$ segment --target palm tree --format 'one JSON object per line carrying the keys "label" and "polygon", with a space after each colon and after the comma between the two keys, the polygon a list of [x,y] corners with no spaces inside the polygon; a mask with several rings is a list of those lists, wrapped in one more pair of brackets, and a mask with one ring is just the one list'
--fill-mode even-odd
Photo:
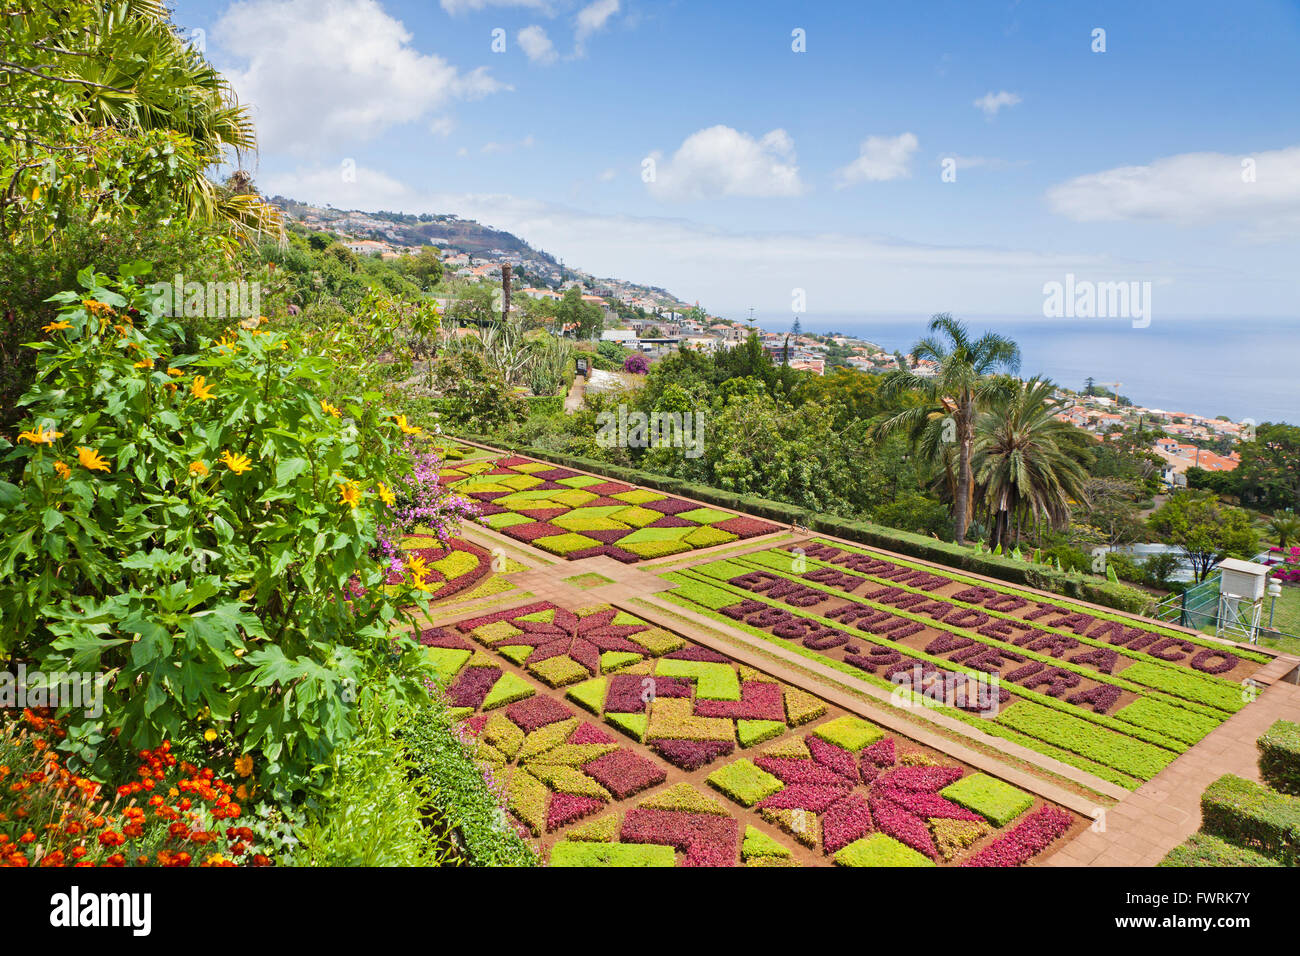
{"label": "palm tree", "polygon": [[[171,193],[189,218],[227,224],[238,237],[252,240],[261,232],[281,233],[279,214],[249,189],[223,189],[206,175],[208,169],[256,149],[256,136],[247,107],[238,103],[225,78],[177,33],[161,0],[132,0],[74,5],[46,0],[33,0],[21,13],[6,15],[11,36],[0,52],[0,79],[10,94],[0,106],[0,205],[10,226],[32,219],[32,239],[47,238],[32,216],[43,207],[88,205],[92,212],[110,204],[132,205],[159,193]],[[125,163],[140,170],[127,192],[118,184],[105,188],[93,173],[99,164],[115,168]],[[123,158],[107,152],[123,142],[138,148]]]}
{"label": "palm tree", "polygon": [[1037,529],[1042,523],[1061,528],[1069,522],[1071,501],[1085,501],[1087,475],[1081,465],[1089,453],[1080,442],[1080,430],[1053,417],[1063,406],[1053,395],[1055,387],[1051,381],[1036,376],[995,397],[977,421],[973,471],[979,494],[991,516],[990,546],[1010,545],[1011,519],[1029,518]]}
{"label": "palm tree", "polygon": [[1300,539],[1300,517],[1290,512],[1277,512],[1268,520],[1269,532],[1277,538],[1279,548],[1285,549],[1291,540]]}
{"label": "palm tree", "polygon": [[[882,436],[904,429],[918,445],[927,435],[933,451],[944,445],[955,445],[957,461],[953,504],[955,541],[963,545],[971,515],[973,489],[971,460],[977,411],[1014,384],[997,372],[1017,372],[1020,364],[1020,350],[1012,340],[990,331],[973,341],[965,325],[947,313],[934,314],[928,327],[929,334],[912,347],[913,364],[909,366],[901,355],[896,355],[898,367],[886,375],[879,392],[883,400],[912,391],[923,398],[922,403],[903,411],[882,423],[878,431]],[[915,369],[920,361],[934,362],[933,375],[919,375]]]}

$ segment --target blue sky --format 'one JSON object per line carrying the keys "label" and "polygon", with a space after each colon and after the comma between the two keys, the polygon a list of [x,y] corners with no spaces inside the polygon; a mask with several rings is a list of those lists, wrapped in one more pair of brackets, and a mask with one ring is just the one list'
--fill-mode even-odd
{"label": "blue sky", "polygon": [[[453,212],[506,228],[582,269],[664,286],[721,313],[788,314],[794,289],[804,289],[811,314],[1041,314],[1043,283],[1072,274],[1097,281],[1151,281],[1156,320],[1196,315],[1297,317],[1300,236],[1300,4],[1290,2],[1197,3],[918,2],[910,3],[644,2],[640,0],[174,0],[179,25],[203,30],[208,53],[255,109],[263,144],[255,170],[263,190],[350,208]],[[956,182],[940,179],[945,157],[956,161]],[[794,29],[805,31],[806,52],[791,50]],[[1095,28],[1105,29],[1105,53],[1092,51]],[[1254,161],[1254,182],[1242,182],[1241,161]],[[504,30],[505,52],[493,51],[493,30]],[[645,160],[654,160],[655,180],[642,181]]]}

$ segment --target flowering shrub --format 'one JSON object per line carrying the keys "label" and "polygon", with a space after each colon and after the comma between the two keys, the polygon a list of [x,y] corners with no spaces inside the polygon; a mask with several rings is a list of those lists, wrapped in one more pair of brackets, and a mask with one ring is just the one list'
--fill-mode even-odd
{"label": "flowering shrub", "polygon": [[271,858],[260,851],[254,830],[238,823],[242,813],[235,786],[217,776],[211,768],[200,768],[173,755],[169,740],[152,750],[139,751],[136,779],[113,790],[100,782],[69,770],[51,744],[65,733],[57,721],[25,709],[22,720],[10,725],[0,737],[0,866],[206,866],[271,865]]}
{"label": "flowering shrub", "polygon": [[649,370],[649,362],[643,354],[637,352],[627,356],[623,364],[623,369],[626,373],[642,375],[647,374]]}
{"label": "flowering shrub", "polygon": [[[420,594],[414,586],[381,587],[386,571],[376,559],[379,507],[395,503],[392,451],[396,441],[420,431],[378,409],[369,396],[331,406],[311,391],[332,375],[328,360],[304,354],[291,338],[260,327],[234,329],[219,342],[188,340],[143,290],[148,264],[134,263],[115,281],[86,269],[78,277],[83,289],[54,296],[62,309],[38,349],[37,382],[22,400],[29,413],[14,443],[0,437],[0,517],[0,652],[38,661],[44,671],[96,671],[107,675],[102,722],[68,713],[64,746],[88,762],[100,758],[106,730],[116,730],[130,749],[154,748],[203,721],[232,734],[241,754],[261,750],[263,779],[295,789],[355,728],[353,689],[378,668],[392,668],[391,692],[418,696],[418,655],[392,655],[391,624]],[[412,503],[425,523],[439,526],[440,513]]]}
{"label": "flowering shrub", "polygon": [[1276,580],[1291,583],[1300,583],[1300,546],[1293,546],[1285,550],[1279,547],[1270,548],[1270,554],[1279,556],[1267,558],[1266,563],[1273,568],[1271,575]]}

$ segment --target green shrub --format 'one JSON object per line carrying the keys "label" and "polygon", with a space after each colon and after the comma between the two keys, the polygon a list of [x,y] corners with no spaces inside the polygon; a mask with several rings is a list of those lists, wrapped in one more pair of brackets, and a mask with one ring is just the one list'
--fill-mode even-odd
{"label": "green shrub", "polygon": [[60,319],[39,344],[37,381],[23,399],[27,412],[17,446],[0,437],[0,462],[18,483],[0,481],[0,655],[38,661],[43,671],[99,672],[107,676],[101,720],[71,712],[65,746],[80,761],[93,764],[109,729],[119,729],[121,742],[137,750],[195,732],[199,721],[232,738],[236,754],[259,751],[264,787],[298,789],[355,729],[355,691],[370,673],[387,668],[392,689],[411,698],[421,693],[418,654],[392,655],[391,626],[414,597],[406,585],[387,592],[375,557],[381,482],[392,484],[398,428],[370,398],[347,402],[335,417],[311,389],[332,374],[329,362],[302,354],[291,338],[271,332],[239,330],[218,346],[203,338],[187,353],[182,331],[142,287],[148,264],[132,263],[115,282],[86,268],[78,277],[82,290],[59,293]]}
{"label": "green shrub", "polygon": [[329,780],[307,825],[299,831],[302,844],[292,860],[298,866],[441,866],[452,862],[456,851],[437,817],[425,821],[431,797],[429,784],[415,772],[416,766],[394,734],[389,722],[393,719],[377,701],[365,711],[358,734],[338,748],[331,757]]}
{"label": "green shrub", "polygon": [[1300,863],[1300,799],[1272,791],[1259,784],[1229,774],[1221,777],[1209,786],[1201,797],[1202,829],[1206,832],[1244,846],[1255,848],[1267,855],[1276,857],[1289,866]]}
{"label": "green shrub", "polygon": [[1258,765],[1263,779],[1272,788],[1286,794],[1300,794],[1300,724],[1278,720],[1256,741],[1259,752]]}
{"label": "green shrub", "polygon": [[434,697],[415,711],[412,718],[401,729],[400,739],[409,757],[415,777],[427,784],[427,805],[449,830],[452,841],[465,861],[471,865],[530,866],[537,864],[536,855],[509,824],[496,798],[485,782],[482,769],[476,764],[470,748],[457,737],[455,719],[441,698]]}
{"label": "green shrub", "polygon": [[1237,845],[1205,833],[1194,833],[1183,843],[1173,848],[1157,866],[1164,867],[1281,867],[1281,862],[1253,850]]}

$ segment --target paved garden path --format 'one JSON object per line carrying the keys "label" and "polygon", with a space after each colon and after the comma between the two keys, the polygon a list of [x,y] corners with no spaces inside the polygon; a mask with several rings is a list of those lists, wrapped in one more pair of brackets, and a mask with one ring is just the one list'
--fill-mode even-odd
{"label": "paved garden path", "polygon": [[1281,679],[1296,667],[1296,659],[1283,656],[1254,676],[1257,682],[1265,687],[1259,697],[1166,767],[1163,771],[1107,811],[1103,820],[1043,862],[1049,866],[1152,866],[1201,827],[1200,796],[1209,784],[1227,772],[1259,782],[1255,741],[1278,719],[1300,722],[1300,687]]}

